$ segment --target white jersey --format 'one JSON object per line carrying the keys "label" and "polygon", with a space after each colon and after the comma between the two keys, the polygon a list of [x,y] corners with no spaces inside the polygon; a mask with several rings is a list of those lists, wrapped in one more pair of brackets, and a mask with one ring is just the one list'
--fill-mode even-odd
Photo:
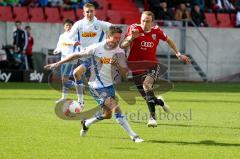
{"label": "white jersey", "polygon": [[69,37],[71,40],[75,40],[74,39],[77,34],[78,40],[81,44],[81,47],[84,48],[91,45],[92,44],[100,42],[104,40],[106,32],[112,24],[111,23],[99,20],[95,17],[94,18],[92,21],[90,21],[85,18],[82,19],[74,23],[74,24],[70,31]]}
{"label": "white jersey", "polygon": [[86,49],[87,50],[83,52],[85,53],[79,53],[84,57],[91,57],[91,73],[90,78],[88,83],[90,87],[95,89],[107,87],[112,85],[115,83],[115,79],[118,75],[119,77],[119,72],[117,70],[114,66],[110,64],[111,59],[117,59],[120,66],[126,68],[127,68],[126,59],[125,54],[123,49],[122,49],[118,46],[117,48],[110,50],[106,48],[106,41],[103,41],[103,42],[95,44],[92,45],[84,49]]}
{"label": "white jersey", "polygon": [[55,50],[55,51],[60,52],[61,52],[61,59],[63,59],[70,54],[71,54],[76,51],[79,51],[75,49],[77,48],[75,47],[74,46],[75,41],[74,40],[70,40],[69,37],[69,32],[65,32],[63,33],[59,36],[59,38],[56,49]]}

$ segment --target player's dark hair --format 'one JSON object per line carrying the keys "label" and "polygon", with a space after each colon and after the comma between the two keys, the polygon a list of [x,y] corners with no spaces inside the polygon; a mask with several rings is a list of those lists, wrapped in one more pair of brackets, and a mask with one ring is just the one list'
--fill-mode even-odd
{"label": "player's dark hair", "polygon": [[26,29],[31,29],[31,27],[30,26],[26,26],[25,29],[28,30]]}
{"label": "player's dark hair", "polygon": [[65,25],[66,24],[72,24],[73,26],[74,22],[70,19],[65,19],[63,24]]}
{"label": "player's dark hair", "polygon": [[121,34],[122,33],[122,29],[120,27],[116,26],[110,26],[108,31],[107,32],[107,36],[111,36],[115,33],[120,33]]}
{"label": "player's dark hair", "polygon": [[18,20],[14,22],[16,23],[15,24],[19,23],[20,25],[22,22]]}

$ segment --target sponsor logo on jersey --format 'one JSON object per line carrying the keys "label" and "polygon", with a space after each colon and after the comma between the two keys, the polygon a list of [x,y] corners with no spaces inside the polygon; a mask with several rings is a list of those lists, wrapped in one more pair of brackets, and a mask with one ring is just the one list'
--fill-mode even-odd
{"label": "sponsor logo on jersey", "polygon": [[5,81],[3,82],[8,82],[11,76],[11,73],[9,73],[1,72],[1,69],[0,71],[0,80]]}
{"label": "sponsor logo on jersey", "polygon": [[143,47],[153,48],[154,47],[154,43],[153,42],[143,41],[141,43],[142,48]]}
{"label": "sponsor logo on jersey", "polygon": [[38,81],[39,83],[42,82],[43,76],[45,74],[41,73],[37,73],[36,69],[33,73],[30,73],[30,81]]}
{"label": "sponsor logo on jersey", "polygon": [[83,32],[82,35],[82,37],[94,37],[98,34],[95,32]]}
{"label": "sponsor logo on jersey", "polygon": [[105,64],[110,64],[111,58],[103,57],[100,58],[100,63]]}
{"label": "sponsor logo on jersey", "polygon": [[63,43],[63,46],[73,46],[73,44],[67,43]]}

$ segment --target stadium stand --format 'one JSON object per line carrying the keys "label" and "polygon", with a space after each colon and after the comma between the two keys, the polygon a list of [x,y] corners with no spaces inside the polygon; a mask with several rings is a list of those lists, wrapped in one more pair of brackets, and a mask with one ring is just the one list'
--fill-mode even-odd
{"label": "stadium stand", "polygon": [[83,10],[82,9],[79,9],[75,10],[75,12],[77,19],[82,19],[83,17]]}
{"label": "stadium stand", "polygon": [[118,10],[123,11],[128,11],[139,12],[139,11],[136,5],[134,5],[136,4],[128,0],[122,1],[115,1],[107,0],[107,4],[108,2],[107,6],[108,8],[106,9],[111,10],[120,11]]}
{"label": "stadium stand", "polygon": [[231,16],[231,22],[233,26],[237,27],[236,21],[236,17],[237,18],[235,13],[232,13]]}
{"label": "stadium stand", "polygon": [[28,11],[26,7],[13,7],[13,16],[15,20],[18,20],[28,22],[29,20],[29,16]]}
{"label": "stadium stand", "polygon": [[7,6],[3,7],[5,6],[0,6],[0,21],[14,21],[13,15],[11,9],[11,7]]}
{"label": "stadium stand", "polygon": [[63,8],[58,8],[59,10],[61,20],[67,19],[68,18],[74,21],[75,21],[77,17],[76,16],[74,12],[74,10],[67,10]]}
{"label": "stadium stand", "polygon": [[107,15],[106,14],[106,10],[96,10],[96,17],[101,20],[104,20],[105,22]]}
{"label": "stadium stand", "polygon": [[29,13],[30,21],[33,22],[45,22],[45,18],[43,13],[43,9],[41,8],[31,8],[30,10],[29,8]]}
{"label": "stadium stand", "polygon": [[58,8],[53,8],[45,7],[47,8],[43,8],[43,12],[45,16],[47,22],[52,23],[56,23],[61,22],[60,16]]}
{"label": "stadium stand", "polygon": [[209,26],[212,27],[217,27],[218,25],[217,20],[214,13],[205,13],[206,20]]}
{"label": "stadium stand", "polygon": [[234,27],[231,21],[231,19],[230,14],[223,13],[219,13],[218,16],[219,22],[220,20],[219,27]]}
{"label": "stadium stand", "polygon": [[107,21],[108,21],[114,24],[119,24],[120,23],[121,25],[121,17],[119,13],[120,12],[118,12],[111,10],[107,10]]}
{"label": "stadium stand", "polygon": [[139,12],[127,11],[118,11],[119,15],[120,13],[121,19],[121,23],[124,24],[128,24],[139,23],[140,19],[140,14]]}
{"label": "stadium stand", "polygon": [[215,27],[226,28],[230,28],[235,26],[234,15],[235,14],[223,13],[218,13],[217,15],[219,22],[218,22],[214,13],[205,13],[206,18],[207,22],[208,23],[210,27]]}
{"label": "stadium stand", "polygon": [[[20,7],[0,6],[0,21],[13,21],[20,20],[24,22],[36,22],[61,23],[64,19],[69,18],[75,21],[83,18],[82,9],[67,10],[61,7],[56,8],[44,7],[33,8],[25,7]],[[111,21],[111,23],[120,24],[127,24],[138,23],[139,21],[140,14],[139,10],[137,6],[134,2],[134,0],[123,0],[119,1],[107,0],[99,0],[98,3],[100,3],[101,9],[96,9],[96,15],[98,19]],[[236,15],[233,13],[218,13],[216,18],[215,13],[209,12],[210,13],[205,13],[206,19],[210,27],[235,27],[236,19]],[[144,0],[145,9],[149,7],[146,0]]]}

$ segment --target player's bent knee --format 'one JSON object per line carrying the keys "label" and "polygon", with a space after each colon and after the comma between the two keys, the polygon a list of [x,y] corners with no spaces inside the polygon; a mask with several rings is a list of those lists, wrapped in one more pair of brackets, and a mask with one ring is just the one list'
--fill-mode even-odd
{"label": "player's bent knee", "polygon": [[143,88],[146,90],[150,90],[152,88],[152,84],[150,82],[146,81],[144,81],[143,84]]}
{"label": "player's bent knee", "polygon": [[109,97],[105,100],[104,105],[107,107],[111,110],[115,109],[114,108],[117,104],[117,102],[115,101],[116,100],[111,97]]}
{"label": "player's bent knee", "polygon": [[104,112],[103,117],[105,119],[111,119],[112,117],[112,112],[110,111],[106,112]]}
{"label": "player's bent knee", "polygon": [[73,75],[75,78],[75,79],[80,80],[82,75],[84,74],[86,70],[85,66],[82,65],[78,66],[75,70],[74,68]]}
{"label": "player's bent knee", "polygon": [[78,75],[78,71],[75,69],[74,68],[73,75],[77,80],[79,76]]}

